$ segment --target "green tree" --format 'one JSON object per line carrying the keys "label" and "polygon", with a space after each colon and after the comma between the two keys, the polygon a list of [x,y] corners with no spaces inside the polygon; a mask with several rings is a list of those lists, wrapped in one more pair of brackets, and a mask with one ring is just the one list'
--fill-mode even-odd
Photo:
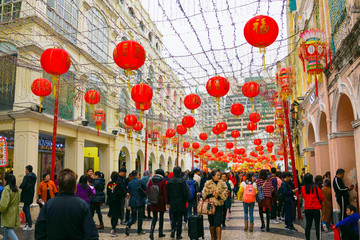
{"label": "green tree", "polygon": [[208,167],[210,170],[214,169],[214,168],[219,170],[222,171],[229,170],[228,163],[224,162],[216,161],[212,161],[208,166]]}

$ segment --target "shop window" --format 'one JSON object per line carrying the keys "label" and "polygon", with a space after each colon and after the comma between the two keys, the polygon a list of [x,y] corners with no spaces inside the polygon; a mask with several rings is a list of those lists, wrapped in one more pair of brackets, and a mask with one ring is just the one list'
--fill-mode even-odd
{"label": "shop window", "polygon": [[[52,155],[52,137],[53,136],[41,133],[39,135],[38,146],[40,170],[40,172],[38,172],[39,176],[41,176],[41,178],[44,173],[51,173]],[[56,147],[55,152],[56,150],[55,165],[55,174],[58,174],[64,167],[65,143],[65,138],[59,137],[57,137],[56,143]]]}
{"label": "shop window", "polygon": [[20,15],[21,5],[22,0],[1,0],[0,3],[0,22],[3,23],[9,22],[18,19]]}
{"label": "shop window", "polygon": [[[60,84],[59,105],[59,117],[66,120],[74,120],[74,102],[75,98],[78,93],[76,89],[76,84],[75,69],[71,66],[68,72],[64,74],[59,77]],[[43,99],[42,105],[44,108],[43,112],[50,115],[54,115],[55,97],[53,93]],[[43,77],[51,81],[52,75],[44,72]]]}
{"label": "shop window", "polygon": [[47,15],[53,28],[65,37],[75,44],[76,44],[77,40],[78,16],[79,12],[78,5],[78,0],[47,0]]}
{"label": "shop window", "polygon": [[88,11],[88,48],[90,53],[93,57],[99,61],[105,60],[106,62],[108,55],[108,35],[109,33],[107,24],[104,17],[102,15],[99,11],[94,8],[93,8]]}
{"label": "shop window", "polygon": [[107,124],[106,124],[108,116],[107,114],[107,110],[108,100],[107,95],[108,89],[105,82],[100,78],[96,75],[92,74],[89,79],[88,82],[87,87],[87,91],[93,89],[97,91],[100,94],[101,98],[99,103],[94,106],[94,108],[91,108],[89,104],[86,104],[86,120],[89,121],[89,126],[94,127],[95,127],[95,122],[93,117],[93,113],[95,109],[103,109],[106,115],[106,120],[102,124],[101,130],[106,132],[107,128]]}
{"label": "shop window", "polygon": [[0,111],[5,111],[13,109],[15,89],[16,75],[17,51],[16,47],[12,44],[5,42],[1,42],[0,45]]}

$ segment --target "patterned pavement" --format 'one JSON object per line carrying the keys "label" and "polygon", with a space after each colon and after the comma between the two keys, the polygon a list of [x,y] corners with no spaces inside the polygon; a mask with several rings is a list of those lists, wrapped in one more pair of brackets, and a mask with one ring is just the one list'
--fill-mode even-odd
{"label": "patterned pavement", "polygon": [[[282,240],[305,239],[304,230],[301,226],[304,226],[304,221],[299,221],[295,222],[295,228],[300,231],[294,233],[284,229],[284,223],[276,224],[270,224],[271,233],[260,231],[260,226],[261,224],[258,211],[258,207],[256,206],[254,211],[255,225],[253,233],[243,231],[242,229],[244,225],[242,203],[236,200],[233,205],[230,220],[226,222],[227,227],[223,229],[222,239],[229,240],[234,239],[250,239],[267,240],[271,239]],[[143,229],[148,233],[144,235],[137,235],[136,230],[136,224],[134,224],[129,237],[127,237],[124,233],[125,226],[119,225],[117,229],[118,237],[112,238],[110,234],[111,227],[110,220],[107,216],[108,207],[102,209],[105,227],[105,228],[99,231],[100,239],[105,240],[118,240],[120,239],[137,240],[149,239],[149,231],[151,223],[151,220],[144,220]],[[34,240],[33,231],[23,231],[20,229],[16,229],[16,232],[20,240]],[[168,212],[165,215],[164,231],[165,237],[160,239],[164,240],[170,239],[170,225]],[[210,235],[207,217],[204,215],[205,239],[210,239]],[[333,239],[333,233],[322,233],[322,240]],[[182,235],[183,239],[189,239],[187,235],[187,231],[183,231]],[[316,239],[314,229],[311,235],[311,239]],[[158,237],[157,227],[154,235],[155,239],[159,239]],[[98,224],[97,215],[93,216],[97,225]],[[0,233],[3,233],[2,228]]]}

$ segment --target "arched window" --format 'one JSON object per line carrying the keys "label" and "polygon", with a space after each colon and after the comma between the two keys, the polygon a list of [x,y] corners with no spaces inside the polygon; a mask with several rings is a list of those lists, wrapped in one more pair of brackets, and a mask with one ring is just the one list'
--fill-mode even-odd
{"label": "arched window", "polygon": [[156,46],[156,50],[159,50],[159,43],[157,41]]}
{"label": "arched window", "polygon": [[106,62],[108,55],[108,33],[109,35],[108,27],[106,23],[105,19],[102,15],[97,9],[93,8],[88,11],[88,48],[90,52],[91,55],[96,59],[100,61],[105,60]]}
{"label": "arched window", "polygon": [[17,51],[16,46],[10,43],[6,42],[1,42],[0,45],[0,110],[11,110],[13,109],[15,89],[16,75]]}
{"label": "arched window", "polygon": [[68,38],[71,42],[76,43],[77,41],[78,17],[78,0],[47,0],[47,15],[51,20],[50,22],[53,28],[63,35],[64,37]]}
{"label": "arched window", "polygon": [[127,90],[123,89],[122,89],[120,93],[120,103],[119,110],[120,108],[119,120],[121,126],[124,127],[126,126],[122,124],[121,123],[125,122],[124,121],[124,119],[127,114],[128,114],[129,104],[129,97],[127,93]]}
{"label": "arched window", "polygon": [[153,38],[153,33],[151,32],[149,32],[148,37],[149,41],[152,42]]}
{"label": "arched window", "polygon": [[21,5],[22,0],[10,0],[12,1],[6,0],[2,0],[4,1],[0,1],[0,23],[3,23],[13,21],[19,18],[20,15]]}
{"label": "arched window", "polygon": [[152,81],[154,73],[153,67],[154,66],[150,65],[148,71],[148,79],[149,77]]}
{"label": "arched window", "polygon": [[132,7],[127,8],[129,9],[129,13],[134,19],[135,17],[135,13]]}
{"label": "arched window", "polygon": [[121,41],[127,41],[127,37],[125,36],[124,35],[121,39]]}
{"label": "arched window", "polygon": [[144,31],[145,30],[145,26],[143,22],[144,21],[140,21],[139,25],[141,30]]}

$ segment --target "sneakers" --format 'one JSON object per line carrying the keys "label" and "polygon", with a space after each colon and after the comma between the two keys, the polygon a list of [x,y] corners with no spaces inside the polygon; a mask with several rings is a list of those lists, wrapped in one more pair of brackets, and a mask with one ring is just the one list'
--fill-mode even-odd
{"label": "sneakers", "polygon": [[291,227],[285,226],[285,230],[291,231],[294,232],[298,232],[298,230],[293,227]]}
{"label": "sneakers", "polygon": [[280,217],[281,222],[282,221],[285,221],[285,218],[284,217]]}
{"label": "sneakers", "polygon": [[277,217],[276,220],[280,222],[284,221],[282,219],[281,221],[281,217]]}
{"label": "sneakers", "polygon": [[26,225],[21,229],[24,231],[29,231],[33,230],[33,228],[27,225]]}
{"label": "sneakers", "polygon": [[323,227],[323,231],[326,233],[330,231],[329,230],[326,225],[327,224],[323,224],[322,227]]}
{"label": "sneakers", "polygon": [[227,219],[226,217],[226,221],[229,221],[230,220],[229,216]]}
{"label": "sneakers", "polygon": [[147,234],[146,233],[146,231],[141,231],[136,234],[141,235]]}
{"label": "sneakers", "polygon": [[117,237],[118,236],[115,230],[113,228],[110,232],[110,236],[113,237]]}
{"label": "sneakers", "polygon": [[275,219],[271,219],[270,222],[272,224],[278,224],[282,222]]}

